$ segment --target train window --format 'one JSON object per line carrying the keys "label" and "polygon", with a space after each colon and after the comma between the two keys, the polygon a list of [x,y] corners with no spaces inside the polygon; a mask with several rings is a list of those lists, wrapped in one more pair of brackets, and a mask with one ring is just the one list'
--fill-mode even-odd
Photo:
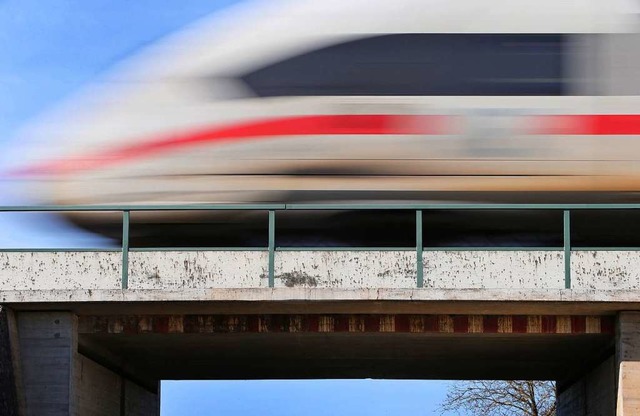
{"label": "train window", "polygon": [[563,66],[563,50],[566,43],[565,35],[551,34],[393,34],[355,40],[304,53],[245,74],[240,78],[259,96],[346,95],[401,95],[410,96],[423,95],[562,95],[564,91]]}

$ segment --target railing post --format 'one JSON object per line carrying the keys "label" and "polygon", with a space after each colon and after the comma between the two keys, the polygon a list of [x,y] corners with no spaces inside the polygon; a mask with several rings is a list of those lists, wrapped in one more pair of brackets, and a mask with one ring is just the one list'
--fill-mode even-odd
{"label": "railing post", "polygon": [[130,210],[123,210],[123,222],[122,245],[122,289],[128,289],[128,265],[129,243],[129,236]]}
{"label": "railing post", "polygon": [[274,280],[275,278],[274,274],[275,260],[275,210],[270,210],[268,214],[268,287],[273,288],[275,284]]}
{"label": "railing post", "polygon": [[570,290],[571,286],[571,241],[570,218],[570,210],[564,210],[563,221],[563,235],[564,257],[564,268],[565,288]]}
{"label": "railing post", "polygon": [[421,289],[424,285],[423,254],[423,231],[422,214],[422,210],[416,210],[416,245],[417,267],[417,287]]}

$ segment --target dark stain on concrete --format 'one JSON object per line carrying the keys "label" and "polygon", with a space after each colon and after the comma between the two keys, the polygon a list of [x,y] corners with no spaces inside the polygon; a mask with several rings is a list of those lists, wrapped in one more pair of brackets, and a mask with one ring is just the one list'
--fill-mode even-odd
{"label": "dark stain on concrete", "polygon": [[[276,279],[281,279],[286,287],[294,287],[299,286],[314,287],[318,286],[318,280],[320,277],[319,275],[313,276],[305,272],[295,271],[278,274],[273,277]],[[264,278],[268,278],[268,274],[263,274],[259,277]]]}

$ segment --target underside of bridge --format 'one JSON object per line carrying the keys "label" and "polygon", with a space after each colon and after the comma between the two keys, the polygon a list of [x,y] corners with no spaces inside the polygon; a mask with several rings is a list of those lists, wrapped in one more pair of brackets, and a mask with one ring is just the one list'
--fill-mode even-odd
{"label": "underside of bridge", "polygon": [[104,348],[152,379],[275,379],[336,378],[450,379],[561,379],[581,374],[585,366],[591,365],[609,351],[611,338],[594,335],[577,336],[569,335],[542,336],[538,335],[489,335],[343,334],[226,334],[222,335],[178,334],[104,335],[80,335],[80,352],[99,361],[104,361],[100,351]]}
{"label": "underside of bridge", "polygon": [[546,379],[558,381],[559,397],[558,415],[632,415],[637,409],[631,407],[624,413],[624,405],[631,405],[638,394],[635,388],[637,338],[634,334],[640,330],[640,318],[634,313],[586,315],[424,314],[382,314],[376,313],[324,314],[286,313],[262,314],[231,313],[165,314],[116,313],[95,315],[72,311],[31,310],[21,307],[17,310],[5,310],[5,326],[10,339],[15,388],[16,415],[159,415],[159,381],[163,379],[286,379],[319,378],[458,379]]}
{"label": "underside of bridge", "polygon": [[[572,333],[570,328],[549,327],[527,328],[527,321],[541,321],[538,316],[416,315],[405,316],[389,315],[181,315],[167,316],[79,317],[79,351],[97,361],[113,366],[114,359],[151,379],[267,379],[346,378],[442,379],[566,379],[579,377],[585,369],[598,363],[614,353],[614,335],[609,329],[613,326],[611,317],[588,317],[594,320],[606,321],[604,333],[599,327],[587,334],[585,326]],[[545,321],[561,321],[564,317],[545,317]],[[523,321],[523,326],[513,331],[514,321]],[[407,322],[402,328],[400,320]]]}

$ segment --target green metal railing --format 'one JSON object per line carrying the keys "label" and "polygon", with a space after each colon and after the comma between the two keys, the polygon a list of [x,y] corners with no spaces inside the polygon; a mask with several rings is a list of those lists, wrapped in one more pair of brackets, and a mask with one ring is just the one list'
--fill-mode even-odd
{"label": "green metal railing", "polygon": [[[416,251],[416,286],[420,288],[424,287],[423,250],[438,251],[564,251],[564,272],[565,288],[571,289],[571,252],[576,250],[587,251],[610,250],[638,250],[640,247],[589,247],[575,248],[571,247],[571,211],[580,210],[640,210],[640,204],[416,204],[354,204],[230,204],[166,205],[140,205],[44,206],[0,206],[0,212],[122,212],[122,246],[118,248],[96,248],[16,249],[0,249],[1,252],[112,251],[122,251],[122,289],[128,289],[129,251],[173,251],[177,250],[200,251],[268,251],[268,286],[272,288],[275,284],[275,251]],[[423,246],[423,212],[434,210],[551,210],[563,212],[563,247],[449,247],[427,248]],[[415,225],[416,243],[414,247],[276,247],[276,212],[281,211],[295,211],[297,210],[343,210],[356,211],[379,210],[396,210],[415,211],[416,218]],[[129,243],[130,219],[131,212],[152,211],[268,211],[268,247],[200,247],[178,248],[130,248]]]}

